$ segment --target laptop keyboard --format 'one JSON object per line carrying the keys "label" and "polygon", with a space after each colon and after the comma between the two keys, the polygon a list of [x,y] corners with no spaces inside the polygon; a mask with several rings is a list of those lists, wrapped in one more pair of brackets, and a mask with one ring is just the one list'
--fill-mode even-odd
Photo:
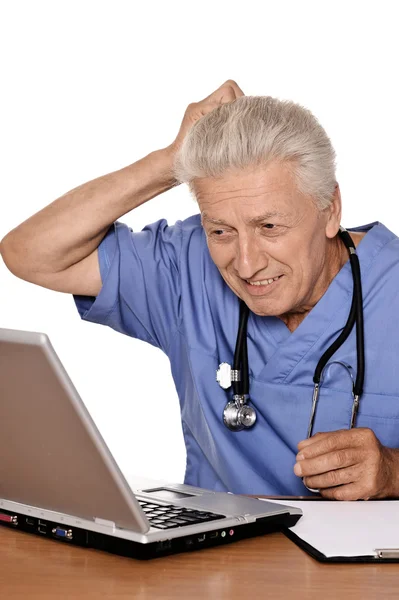
{"label": "laptop keyboard", "polygon": [[164,505],[138,500],[138,501],[148,520],[153,527],[161,529],[169,529],[211,521],[225,518],[225,516],[213,513],[186,508],[174,505]]}

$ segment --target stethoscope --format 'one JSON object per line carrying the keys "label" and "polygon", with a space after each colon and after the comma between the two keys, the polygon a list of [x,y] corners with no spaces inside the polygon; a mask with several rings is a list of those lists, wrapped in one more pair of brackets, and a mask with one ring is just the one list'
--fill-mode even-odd
{"label": "stethoscope", "polygon": [[[351,307],[347,321],[344,328],[337,338],[323,354],[317,364],[313,378],[314,385],[311,412],[307,434],[308,438],[312,436],[313,428],[324,370],[328,362],[347,339],[356,323],[357,371],[356,380],[353,379],[351,367],[340,361],[331,361],[329,365],[336,364],[340,365],[346,369],[352,379],[352,406],[350,424],[350,428],[354,428],[360,400],[363,390],[365,364],[364,351],[364,332],[362,290],[361,284],[360,265],[353,240],[349,233],[341,226],[339,232],[340,237],[348,251],[353,279],[353,293]],[[233,368],[227,363],[220,363],[216,378],[222,388],[227,389],[232,385],[233,389],[233,399],[226,404],[223,414],[223,423],[232,431],[239,431],[253,426],[257,418],[255,409],[248,405],[249,399],[249,375],[247,345],[247,326],[249,310],[245,303],[240,299],[239,324],[234,357]]]}

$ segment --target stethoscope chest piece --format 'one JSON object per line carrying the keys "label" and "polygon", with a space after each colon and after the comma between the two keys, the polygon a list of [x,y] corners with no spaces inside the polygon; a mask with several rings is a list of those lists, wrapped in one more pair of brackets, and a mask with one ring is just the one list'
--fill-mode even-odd
{"label": "stethoscope chest piece", "polygon": [[249,428],[253,426],[256,421],[256,413],[254,409],[246,404],[248,398],[244,395],[234,395],[232,400],[226,404],[223,414],[223,421],[227,428],[233,431],[240,431],[245,428]]}

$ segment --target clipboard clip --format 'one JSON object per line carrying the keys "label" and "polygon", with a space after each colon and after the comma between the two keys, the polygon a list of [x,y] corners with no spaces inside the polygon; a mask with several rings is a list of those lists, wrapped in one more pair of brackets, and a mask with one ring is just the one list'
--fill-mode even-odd
{"label": "clipboard clip", "polygon": [[383,548],[379,549],[373,549],[376,554],[376,558],[388,559],[390,558],[399,559],[399,548]]}

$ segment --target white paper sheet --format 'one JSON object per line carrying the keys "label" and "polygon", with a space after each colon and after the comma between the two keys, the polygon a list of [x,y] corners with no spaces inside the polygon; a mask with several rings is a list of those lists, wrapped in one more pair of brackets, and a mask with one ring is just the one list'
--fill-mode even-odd
{"label": "white paper sheet", "polygon": [[342,556],[350,557],[376,555],[375,549],[390,548],[399,550],[399,501],[368,501],[348,502],[311,500],[307,501],[286,501],[276,500],[277,503],[302,508],[303,515],[295,526],[290,529],[302,539],[328,557]]}

